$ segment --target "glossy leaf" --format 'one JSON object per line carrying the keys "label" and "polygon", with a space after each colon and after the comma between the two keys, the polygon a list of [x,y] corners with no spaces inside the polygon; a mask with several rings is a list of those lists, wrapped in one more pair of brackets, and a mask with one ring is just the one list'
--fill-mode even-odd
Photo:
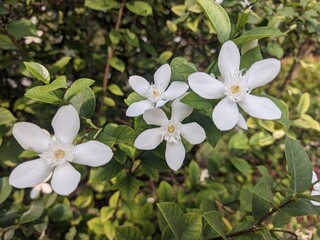
{"label": "glossy leaf", "polygon": [[173,59],[170,64],[171,70],[171,80],[174,81],[182,81],[187,82],[188,76],[192,73],[196,72],[197,70],[194,64],[187,61],[187,59],[181,57],[177,57]]}
{"label": "glossy leaf", "polygon": [[298,103],[297,107],[297,111],[299,115],[305,114],[309,108],[310,104],[310,97],[309,93],[303,93]]}
{"label": "glossy leaf", "polygon": [[95,111],[96,103],[95,95],[91,88],[88,87],[74,96],[70,101],[71,104],[76,108],[79,113],[79,115],[85,118],[89,118],[93,117]]}
{"label": "glossy leaf", "polygon": [[64,99],[69,100],[71,99],[77,94],[88,87],[92,85],[95,81],[91,79],[87,78],[82,78],[73,82],[73,84],[69,87],[64,96]]}
{"label": "glossy leaf", "polygon": [[12,190],[12,188],[10,184],[9,183],[9,178],[7,177],[3,177],[1,178],[0,179],[0,204],[4,202],[9,196]]}
{"label": "glossy leaf", "polygon": [[0,125],[2,125],[10,123],[16,121],[16,119],[13,115],[8,109],[1,107],[0,108]]}
{"label": "glossy leaf", "polygon": [[17,39],[19,39],[28,36],[37,36],[37,30],[35,26],[31,21],[24,18],[22,18],[17,20],[9,22],[6,26],[7,31]]}
{"label": "glossy leaf", "polygon": [[135,0],[126,3],[126,8],[130,11],[138,15],[145,16],[145,17],[151,15],[152,15],[153,11],[151,6],[146,2],[140,1],[135,1]]}
{"label": "glossy leaf", "polygon": [[226,239],[225,233],[224,231],[224,227],[222,219],[222,213],[220,212],[215,211],[212,211],[205,213],[202,215],[206,221],[210,226],[214,232],[215,232],[224,239]]}
{"label": "glossy leaf", "polygon": [[239,37],[233,40],[236,44],[241,44],[245,42],[252,41],[252,40],[264,38],[269,37],[278,37],[283,36],[283,34],[279,29],[270,27],[257,27],[245,32]]}
{"label": "glossy leaf", "polygon": [[60,104],[62,101],[62,99],[60,98],[55,94],[51,92],[43,92],[42,87],[44,86],[38,86],[28,90],[25,94],[26,97],[39,101],[51,104]]}
{"label": "glossy leaf", "polygon": [[46,84],[48,84],[50,81],[50,75],[47,69],[42,65],[38,63],[34,62],[24,62],[24,64],[30,73],[37,79],[41,81]]}
{"label": "glossy leaf", "polygon": [[122,170],[124,166],[118,162],[114,160],[111,160],[110,162],[100,167],[93,168],[90,170],[89,183],[99,183],[103,182],[108,181],[115,176]]}
{"label": "glossy leaf", "polygon": [[26,222],[31,222],[39,218],[42,214],[44,210],[44,205],[42,201],[40,200],[36,200],[38,201],[33,201],[31,205],[29,210],[28,211],[23,213],[20,218],[19,220],[19,224],[28,223]]}

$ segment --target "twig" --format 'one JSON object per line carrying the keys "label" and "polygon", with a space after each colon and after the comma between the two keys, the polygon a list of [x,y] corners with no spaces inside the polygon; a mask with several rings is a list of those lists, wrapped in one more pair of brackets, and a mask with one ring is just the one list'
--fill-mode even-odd
{"label": "twig", "polygon": [[287,230],[277,229],[272,229],[271,231],[275,233],[276,232],[281,232],[286,234],[290,234],[295,240],[298,240],[298,235],[293,232]]}

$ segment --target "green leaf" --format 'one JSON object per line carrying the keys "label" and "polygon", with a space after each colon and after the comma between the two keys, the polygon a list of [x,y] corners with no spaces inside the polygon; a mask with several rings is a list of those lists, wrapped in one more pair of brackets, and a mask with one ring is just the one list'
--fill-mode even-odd
{"label": "green leaf", "polygon": [[9,178],[7,177],[3,177],[1,178],[0,179],[0,204],[4,202],[9,196],[12,190],[12,188],[10,184],[9,183]]}
{"label": "green leaf", "polygon": [[76,207],[82,209],[80,208],[85,208],[87,207],[93,202],[94,198],[92,190],[88,188],[87,188],[75,199],[74,203]]}
{"label": "green leaf", "polygon": [[133,32],[132,32],[128,29],[126,29],[125,32],[125,38],[128,43],[134,47],[139,47],[140,43],[139,45],[139,39],[137,35]]}
{"label": "green leaf", "polygon": [[19,39],[28,36],[37,36],[37,30],[35,26],[31,21],[24,18],[21,18],[21,19],[9,22],[6,26],[7,31],[17,39]]}
{"label": "green leaf", "polygon": [[245,150],[250,148],[249,144],[249,140],[245,133],[236,133],[231,136],[228,143],[228,149],[241,149]]}
{"label": "green leaf", "polygon": [[164,203],[158,203],[157,205],[159,209],[167,224],[173,233],[175,237],[175,239],[180,240],[185,226],[184,222],[184,214],[181,209],[177,204],[170,202],[166,202]]}
{"label": "green leaf", "polygon": [[50,209],[49,214],[50,218],[55,222],[62,221],[68,221],[73,217],[73,213],[71,208],[65,204],[61,203],[57,203],[59,204],[56,204]]}
{"label": "green leaf", "polygon": [[116,57],[113,57],[109,60],[110,66],[123,73],[125,69],[125,63],[120,59]]}
{"label": "green leaf", "polygon": [[197,0],[198,3],[201,7],[209,20],[213,26],[218,36],[220,43],[222,43],[226,42],[229,38],[231,31],[231,27],[230,20],[227,13],[226,12],[222,6],[221,6],[213,0]]}
{"label": "green leaf", "polygon": [[250,139],[249,144],[253,146],[255,145],[262,146],[267,146],[273,144],[275,140],[271,134],[270,133],[262,132],[256,132]]}
{"label": "green leaf", "polygon": [[53,91],[57,89],[63,88],[67,88],[66,77],[64,76],[60,76],[51,83],[47,85],[43,86],[39,86],[42,92],[48,93],[49,92]]}
{"label": "green leaf", "polygon": [[65,56],[63,57],[59,60],[56,62],[49,68],[51,73],[54,74],[61,70],[63,70],[68,64],[72,58],[69,56]]}
{"label": "green leaf", "polygon": [[87,224],[88,228],[92,231],[97,235],[103,235],[105,234],[104,229],[104,224],[101,220],[100,217],[96,217],[91,219],[89,219],[91,220],[87,221]]}
{"label": "green leaf", "polygon": [[90,89],[92,88],[87,87],[76,95],[70,101],[71,104],[76,108],[79,113],[79,115],[85,118],[89,118],[93,117],[95,111],[96,101],[94,92]]}
{"label": "green leaf", "polygon": [[296,216],[316,215],[320,215],[320,211],[319,207],[316,207],[312,204],[311,204],[310,200],[306,199],[298,199],[285,205],[281,210],[286,214],[293,217]]}
{"label": "green leaf", "polygon": [[252,199],[252,212],[254,219],[258,220],[265,216],[265,215],[269,213],[270,205],[268,201],[260,197],[257,193],[253,192]]}
{"label": "green leaf", "polygon": [[135,227],[127,226],[120,226],[115,228],[115,234],[116,240],[141,240],[145,239],[142,235],[140,231]]}
{"label": "green leaf", "polygon": [[241,12],[239,16],[238,17],[236,24],[236,29],[239,30],[245,26],[245,25],[248,21],[251,11],[251,9],[246,9],[245,11]]}
{"label": "green leaf", "polygon": [[252,168],[251,170],[251,166],[246,160],[239,158],[238,158],[235,157],[230,159],[232,165],[240,172],[246,177],[250,175]]}
{"label": "green leaf", "polygon": [[50,75],[47,69],[42,65],[38,63],[34,62],[24,62],[24,64],[30,73],[37,79],[41,81],[46,84],[49,84],[50,80]]}
{"label": "green leaf", "polygon": [[116,141],[118,144],[123,142],[128,143],[132,143],[132,145],[136,137],[135,131],[131,128],[131,127],[123,125],[121,125],[114,129],[113,136],[117,139]]}
{"label": "green leaf", "polygon": [[132,92],[124,101],[129,107],[132,103],[140,101],[147,99],[146,98],[142,96],[135,92]]}
{"label": "green leaf", "polygon": [[23,213],[20,218],[19,220],[19,224],[28,223],[26,222],[31,222],[39,218],[42,214],[44,210],[44,205],[42,201],[38,200],[37,201],[33,201],[31,205],[29,210],[28,211]]}
{"label": "green leaf", "polygon": [[140,1],[131,1],[126,3],[126,8],[130,11],[138,15],[145,16],[145,17],[151,15],[152,15],[153,11],[151,6],[146,2]]}
{"label": "green leaf", "polygon": [[302,114],[299,119],[297,119],[292,121],[292,125],[300,128],[309,129],[314,129],[318,131],[320,131],[320,126],[319,122],[318,122],[313,118],[309,115],[305,114]]}
{"label": "green leaf", "polygon": [[222,213],[215,211],[212,211],[205,213],[202,215],[207,222],[214,231],[220,236],[224,239],[226,239],[225,233],[224,231],[224,227],[222,219]]}
{"label": "green leaf", "polygon": [[44,86],[38,86],[28,90],[25,94],[26,97],[37,100],[43,102],[51,104],[59,104],[63,101],[58,96],[51,92],[43,92],[42,87]]}
{"label": "green leaf", "polygon": [[157,195],[159,199],[160,202],[173,201],[174,199],[173,193],[173,189],[171,185],[167,182],[165,181],[161,181],[157,190]]}
{"label": "green leaf", "polygon": [[174,52],[169,51],[166,51],[162,52],[158,59],[158,60],[160,64],[164,64],[172,57],[173,53]]}
{"label": "green leaf", "polygon": [[184,215],[184,225],[183,232],[181,238],[181,240],[191,240],[200,239],[202,227],[201,215],[196,213],[187,213],[185,214]]}
{"label": "green leaf", "polygon": [[85,0],[85,7],[90,8],[96,10],[104,11],[109,10],[115,8],[116,8],[120,5],[114,0]]}
{"label": "green leaf", "polygon": [[267,182],[268,181],[263,181],[259,181],[255,187],[254,186],[253,193],[259,196],[260,198],[265,200],[269,202],[274,204],[273,196],[271,187]]}
{"label": "green leaf", "polygon": [[64,96],[64,99],[68,100],[68,101],[74,97],[77,94],[83,90],[87,88],[92,85],[95,81],[91,79],[87,78],[82,78],[73,82],[73,84],[69,87]]}
{"label": "green leaf", "polygon": [[195,185],[200,179],[201,170],[199,166],[195,161],[191,161],[188,168],[188,175],[190,179],[192,185]]}
{"label": "green leaf", "polygon": [[120,173],[124,166],[115,160],[113,158],[110,162],[100,167],[93,168],[90,170],[89,183],[97,184],[101,182],[109,181],[110,179],[114,177],[119,173]]}
{"label": "green leaf", "polygon": [[171,81],[182,81],[187,82],[188,78],[189,75],[197,71],[197,70],[194,64],[187,61],[189,60],[186,59],[181,57],[177,57],[173,59],[170,64],[171,70]]}
{"label": "green leaf", "polygon": [[186,104],[196,109],[203,109],[207,110],[208,109],[212,109],[212,103],[208,100],[201,97],[195,93],[193,92],[189,92],[186,96],[181,99],[181,102]]}
{"label": "green leaf", "polygon": [[0,35],[0,49],[9,50],[13,50],[17,49],[17,48],[12,41],[7,35],[1,34]]}
{"label": "green leaf", "polygon": [[110,84],[108,87],[108,90],[113,94],[117,96],[124,96],[124,94],[120,87],[118,85],[114,84]]}
{"label": "green leaf", "polygon": [[119,187],[121,195],[124,199],[128,200],[132,200],[137,193],[141,185],[143,185],[143,182],[133,177],[129,176],[122,178],[119,182]]}
{"label": "green leaf", "polygon": [[245,32],[239,37],[233,40],[237,45],[240,44],[257,39],[265,38],[270,37],[277,37],[285,35],[279,30],[280,29],[269,27],[258,27],[256,28],[255,28]]}
{"label": "green leaf", "polygon": [[303,192],[308,189],[311,184],[312,174],[312,169],[310,161],[307,154],[304,149],[298,141],[288,138],[285,141],[285,153],[288,166],[288,171],[291,178],[290,185],[293,191],[298,192]]}
{"label": "green leaf", "polygon": [[13,115],[8,109],[1,107],[0,108],[0,125],[2,125],[10,123],[16,121],[16,119]]}
{"label": "green leaf", "polygon": [[301,97],[298,103],[297,110],[298,114],[301,115],[306,113],[309,108],[310,104],[310,97],[309,93],[304,93]]}
{"label": "green leaf", "polygon": [[255,47],[246,52],[241,58],[240,69],[244,69],[248,70],[254,63],[263,59],[261,54],[260,49],[259,47]]}

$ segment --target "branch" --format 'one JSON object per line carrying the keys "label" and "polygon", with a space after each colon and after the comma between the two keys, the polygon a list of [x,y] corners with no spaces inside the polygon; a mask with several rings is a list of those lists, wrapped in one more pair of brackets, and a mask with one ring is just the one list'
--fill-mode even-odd
{"label": "branch", "polygon": [[274,230],[270,230],[275,233],[276,232],[281,232],[286,234],[290,234],[294,240],[298,240],[298,235],[293,232],[287,230],[277,229],[272,229]]}

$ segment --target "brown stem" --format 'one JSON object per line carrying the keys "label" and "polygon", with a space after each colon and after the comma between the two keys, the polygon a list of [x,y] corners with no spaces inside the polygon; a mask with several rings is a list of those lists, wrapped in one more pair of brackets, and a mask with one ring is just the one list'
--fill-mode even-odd
{"label": "brown stem", "polygon": [[296,240],[298,240],[298,235],[296,235],[296,234],[292,232],[287,230],[277,229],[272,229],[274,230],[270,230],[275,233],[276,232],[280,232],[284,233],[289,234]]}

